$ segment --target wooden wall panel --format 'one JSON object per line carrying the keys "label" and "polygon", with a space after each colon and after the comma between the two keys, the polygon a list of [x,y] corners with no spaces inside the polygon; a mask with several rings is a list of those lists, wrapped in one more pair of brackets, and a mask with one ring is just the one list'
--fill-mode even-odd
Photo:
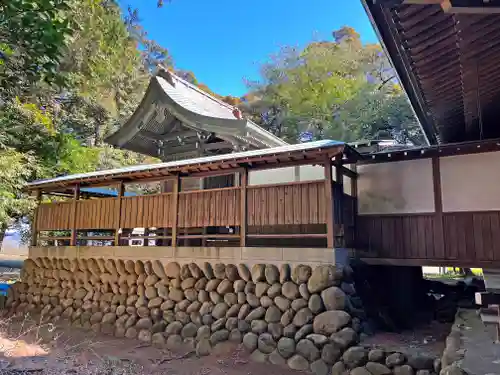
{"label": "wooden wall panel", "polygon": [[381,258],[389,258],[393,259],[400,258],[410,258],[417,259],[432,258],[441,252],[436,248],[440,245],[434,239],[435,237],[434,214],[420,214],[416,215],[359,215],[356,221],[356,248],[370,251],[370,256],[375,256]]}
{"label": "wooden wall panel", "polygon": [[430,265],[444,261],[449,261],[449,265],[459,266],[463,264],[480,266],[487,262],[500,262],[500,211],[488,212],[468,212],[444,213],[441,224],[439,215],[433,214],[397,215],[359,215],[356,220],[356,248],[365,252],[362,257],[371,258],[413,260],[421,260],[423,265]]}
{"label": "wooden wall panel", "polygon": [[178,227],[183,228],[190,228],[216,226],[238,226],[240,223],[240,188],[229,188],[205,190],[186,192],[179,193],[178,223]]}
{"label": "wooden wall panel", "polygon": [[325,197],[323,181],[313,181],[315,182],[292,183],[288,184],[252,186],[248,186],[248,226],[259,226],[289,224],[321,224],[326,223],[326,208],[324,202]]}
{"label": "wooden wall panel", "polygon": [[172,226],[172,215],[171,211],[172,199],[172,194],[168,193],[166,194],[161,194],[127,197],[122,198],[120,225],[121,228],[144,228],[155,227],[164,228]]}
{"label": "wooden wall panel", "polygon": [[77,202],[77,206],[76,229],[115,229],[118,219],[116,216],[116,206],[118,203],[118,198],[102,198],[100,199],[81,200]]}
{"label": "wooden wall panel", "polygon": [[72,207],[72,202],[58,202],[56,203],[52,203],[40,204],[37,211],[37,231],[52,230],[66,230],[71,229]]}

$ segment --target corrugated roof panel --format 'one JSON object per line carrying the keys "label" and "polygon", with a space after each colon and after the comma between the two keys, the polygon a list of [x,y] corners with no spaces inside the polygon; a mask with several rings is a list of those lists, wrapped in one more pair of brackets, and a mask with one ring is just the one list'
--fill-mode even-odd
{"label": "corrugated roof panel", "polygon": [[29,183],[28,186],[34,186],[43,184],[60,182],[69,180],[80,179],[91,177],[106,176],[122,173],[148,171],[148,170],[173,168],[178,167],[197,164],[204,164],[214,162],[224,161],[277,154],[282,154],[290,152],[303,151],[332,147],[345,144],[344,142],[332,140],[322,140],[313,142],[262,149],[228,154],[210,156],[178,161],[145,165],[139,165],[115,169],[69,175],[49,179],[39,180]]}
{"label": "corrugated roof panel", "polygon": [[164,91],[178,104],[192,112],[205,116],[219,118],[232,119],[236,120],[231,108],[222,104],[222,103],[203,91],[185,81],[173,74],[170,74],[175,85],[172,85],[163,78],[158,76],[156,78]]}

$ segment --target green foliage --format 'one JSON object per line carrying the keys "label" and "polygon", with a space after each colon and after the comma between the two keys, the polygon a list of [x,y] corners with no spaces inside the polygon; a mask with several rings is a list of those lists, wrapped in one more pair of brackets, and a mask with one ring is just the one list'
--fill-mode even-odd
{"label": "green foliage", "polygon": [[351,28],[346,27],[333,32],[334,41],[312,42],[303,49],[285,47],[261,68],[261,82],[250,83],[250,93],[239,107],[251,118],[277,135],[292,143],[298,142],[300,132],[311,131],[316,139],[329,138],[346,141],[365,139],[393,138],[403,142],[411,141],[418,144],[423,142],[418,123],[405,96],[394,79],[394,74],[387,59],[378,45],[362,45],[358,34]]}
{"label": "green foliage", "polygon": [[141,98],[153,66],[160,63],[168,66],[171,62],[167,51],[149,38],[138,22],[137,11],[134,19],[123,19],[118,3],[113,0],[8,0],[0,3],[0,239],[7,226],[26,217],[33,206],[31,200],[21,192],[26,181],[55,176],[150,162],[151,159],[104,145],[102,140],[132,113]]}
{"label": "green foliage", "polygon": [[34,205],[34,201],[28,198],[22,194],[22,190],[28,180],[36,169],[36,159],[30,154],[24,154],[9,148],[2,147],[0,150],[0,229],[2,237],[4,232],[10,224],[11,226],[14,220],[28,214]]}
{"label": "green foliage", "polygon": [[0,70],[1,92],[13,90],[19,93],[21,89],[26,89],[29,84],[42,80],[53,82],[57,77],[57,70],[67,37],[71,35],[72,27],[69,16],[73,0],[10,0],[0,2]]}

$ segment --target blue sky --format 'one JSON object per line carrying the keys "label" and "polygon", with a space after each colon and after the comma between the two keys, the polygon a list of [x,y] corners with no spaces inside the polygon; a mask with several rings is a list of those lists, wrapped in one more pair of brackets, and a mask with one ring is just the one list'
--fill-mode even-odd
{"label": "blue sky", "polygon": [[319,40],[331,39],[331,32],[345,25],[353,27],[360,33],[364,42],[376,42],[377,38],[359,0],[340,1],[336,0],[257,0],[242,2],[223,0],[173,0],[161,9],[156,9],[156,0],[121,0],[122,3],[138,8],[141,20],[150,37],[169,50],[173,58],[176,68],[193,71],[199,81],[204,83],[220,95],[242,96],[246,91],[244,79],[254,80],[259,78],[259,66],[272,54],[278,51],[284,45],[301,46],[314,39]]}

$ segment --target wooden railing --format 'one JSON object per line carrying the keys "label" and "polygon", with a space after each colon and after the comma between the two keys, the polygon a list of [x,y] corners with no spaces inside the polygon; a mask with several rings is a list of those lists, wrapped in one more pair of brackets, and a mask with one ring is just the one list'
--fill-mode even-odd
{"label": "wooden railing", "polygon": [[37,213],[37,231],[60,230],[67,230],[72,229],[72,225],[71,221],[72,215],[72,209],[73,205],[72,202],[56,202],[58,203],[42,204],[38,206]]}
{"label": "wooden railing", "polygon": [[179,198],[178,227],[183,228],[205,227],[240,226],[240,188],[231,187],[229,188],[191,191],[179,193]]}
{"label": "wooden railing", "polygon": [[[145,233],[143,237],[170,239],[174,245],[179,238],[233,238],[242,237],[241,244],[246,244],[246,238],[264,238],[267,234],[274,238],[282,236],[286,238],[303,237],[326,239],[327,234],[328,208],[326,202],[326,184],[323,180],[282,184],[234,187],[140,196],[83,200],[59,203],[40,204],[37,211],[37,231],[71,231],[73,240],[87,236],[87,233],[104,232],[116,242],[125,235],[117,235],[120,229],[128,236],[132,228],[156,228],[153,237]],[[254,231],[247,235],[247,227]],[[207,228],[222,228],[214,231]]]}
{"label": "wooden railing", "polygon": [[257,186],[248,186],[248,208],[247,212],[248,216],[248,226],[259,226],[289,224],[321,224],[326,223],[326,208],[324,203],[325,191],[325,185],[323,181],[315,181],[311,182],[306,182]]}
{"label": "wooden railing", "polygon": [[96,200],[85,200],[77,201],[75,229],[86,229],[91,228],[108,229],[112,229],[116,228],[118,220],[117,212],[116,208],[118,204],[118,198],[103,198]]}
{"label": "wooden railing", "polygon": [[121,198],[120,221],[119,228],[147,228],[151,227],[170,228],[173,222],[172,205],[172,194],[158,194],[156,195],[147,195]]}

